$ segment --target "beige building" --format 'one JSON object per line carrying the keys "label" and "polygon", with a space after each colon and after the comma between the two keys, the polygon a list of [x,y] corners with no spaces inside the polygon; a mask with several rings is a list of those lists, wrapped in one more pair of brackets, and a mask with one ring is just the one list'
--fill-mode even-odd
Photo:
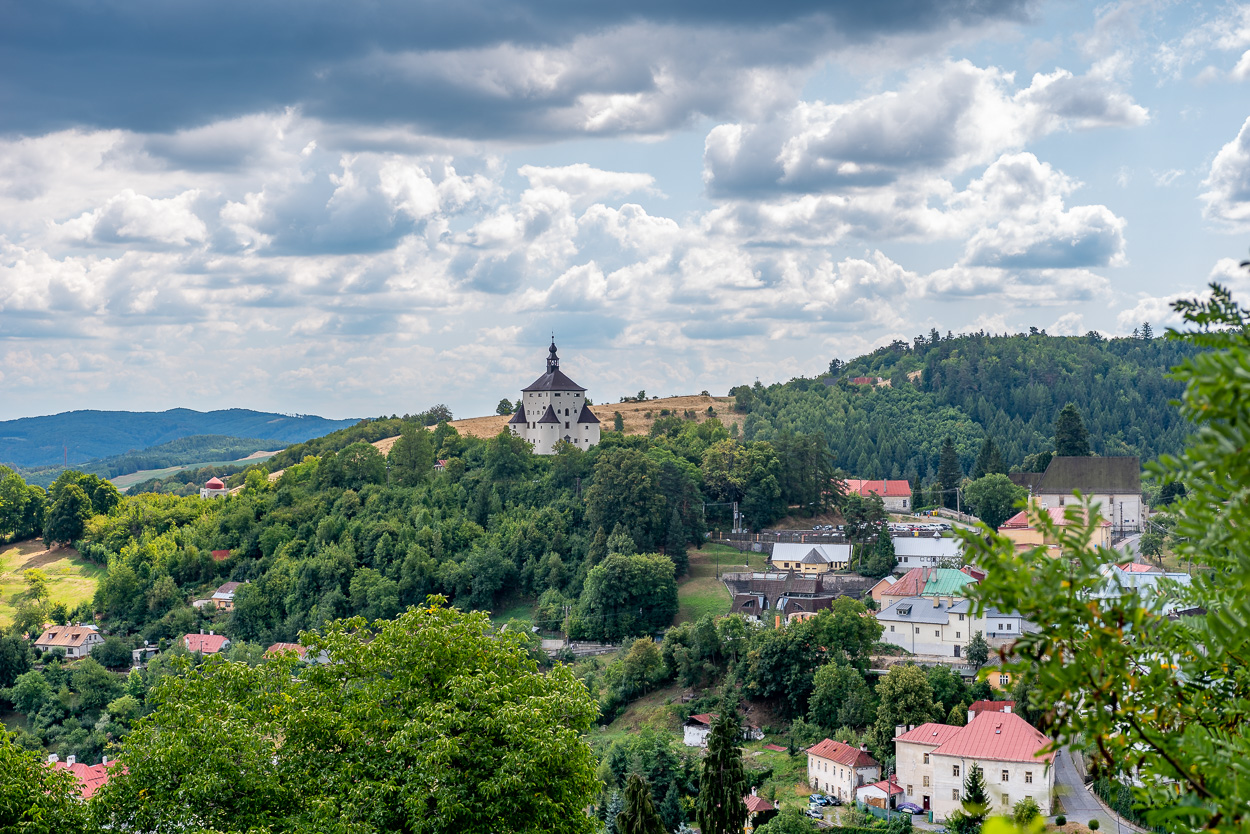
{"label": "beige building", "polygon": [[1014,804],[1028,797],[1036,802],[1043,816],[1051,816],[1054,784],[1053,753],[1041,754],[1050,741],[1015,713],[987,712],[976,714],[965,728],[928,722],[895,737],[898,783],[903,787],[905,799],[933,812],[934,820],[941,821],[960,806],[964,781],[972,767],[977,766],[982,770],[993,814],[1009,813]]}
{"label": "beige building", "polygon": [[[1037,546],[1050,546],[1057,543],[1051,538],[1044,535],[1042,530],[1034,526],[1029,516],[1029,511],[1021,511],[1002,524],[998,532],[1009,539],[1019,548],[1025,548]],[[1101,547],[1111,547],[1112,522],[1103,519],[1095,531],[1091,544]],[[1048,507],[1039,507],[1046,512],[1054,524],[1059,527],[1067,526],[1070,522],[1066,518],[1066,508],[1062,506]],[[1040,509],[1035,506],[1032,512],[1036,515]]]}
{"label": "beige building", "polygon": [[768,563],[773,569],[792,571],[807,575],[848,568],[851,556],[851,544],[842,544],[775,543]]}
{"label": "beige building", "polygon": [[104,639],[94,627],[81,626],[55,626],[45,630],[35,642],[35,648],[41,652],[45,652],[55,649],[63,649],[67,659],[83,658],[89,655],[92,648],[103,643]]}
{"label": "beige building", "polygon": [[842,742],[826,739],[805,751],[808,756],[808,781],[812,788],[848,802],[854,799],[858,788],[879,781],[882,769],[863,747],[857,748]]}

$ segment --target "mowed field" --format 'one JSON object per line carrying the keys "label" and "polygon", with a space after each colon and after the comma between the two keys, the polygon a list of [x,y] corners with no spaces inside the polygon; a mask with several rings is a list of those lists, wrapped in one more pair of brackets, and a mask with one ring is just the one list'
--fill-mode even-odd
{"label": "mowed field", "polygon": [[688,550],[689,566],[688,574],[678,582],[678,594],[679,606],[676,622],[694,622],[709,613],[715,616],[728,615],[731,601],[729,593],[723,582],[717,578],[717,572],[740,572],[746,570],[763,570],[766,566],[766,555],[761,553],[744,553],[726,545],[707,544],[700,550]]}
{"label": "mowed field", "polygon": [[277,451],[260,451],[240,459],[225,461],[211,461],[196,463],[191,463],[151,470],[143,470],[109,479],[118,490],[123,491],[134,485],[152,478],[163,478],[181,471],[211,466],[243,465],[262,462],[277,454]]}
{"label": "mowed field", "polygon": [[41,568],[48,575],[51,604],[62,603],[70,610],[93,597],[97,583],[106,573],[105,569],[82,558],[74,548],[60,547],[48,552],[40,540],[35,539],[6,545],[0,543],[0,624],[7,625],[11,623],[17,605],[27,600],[27,589],[23,574],[26,569]]}

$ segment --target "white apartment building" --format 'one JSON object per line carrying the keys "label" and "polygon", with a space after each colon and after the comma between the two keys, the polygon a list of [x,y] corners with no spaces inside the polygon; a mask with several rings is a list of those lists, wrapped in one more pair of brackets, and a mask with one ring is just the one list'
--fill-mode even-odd
{"label": "white apartment building", "polygon": [[871,784],[880,779],[881,767],[863,747],[858,748],[827,738],[805,751],[808,757],[808,781],[812,788],[848,802],[854,799],[856,789],[864,785]]}

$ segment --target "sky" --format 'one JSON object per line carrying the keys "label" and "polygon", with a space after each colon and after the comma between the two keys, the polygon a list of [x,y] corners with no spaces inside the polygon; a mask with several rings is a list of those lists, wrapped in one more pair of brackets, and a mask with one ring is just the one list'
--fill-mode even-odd
{"label": "sky", "polygon": [[248,408],[340,418],[415,413],[441,401],[459,417],[488,414],[540,374],[554,332],[565,371],[602,404],[638,391],[664,396],[821,374],[833,360],[933,330],[1126,335],[1146,320],[1158,331],[1177,322],[1169,305],[1219,280],[1247,298],[1250,276],[1238,266],[1250,244],[1250,4],[999,0],[583,2],[242,0],[0,0],[0,295],[0,420],[78,409]]}

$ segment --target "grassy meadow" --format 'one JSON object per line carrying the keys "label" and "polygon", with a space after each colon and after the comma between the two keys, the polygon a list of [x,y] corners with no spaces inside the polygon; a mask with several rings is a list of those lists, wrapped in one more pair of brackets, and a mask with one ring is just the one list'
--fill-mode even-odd
{"label": "grassy meadow", "polygon": [[41,540],[34,539],[8,544],[0,544],[0,625],[11,624],[17,605],[28,600],[28,591],[23,575],[24,571],[31,568],[40,568],[47,574],[50,593],[49,604],[62,603],[71,611],[81,603],[93,597],[97,583],[106,573],[105,569],[82,558],[74,548],[61,547],[48,552]]}
{"label": "grassy meadow", "polygon": [[687,575],[680,580],[678,585],[679,609],[675,622],[696,621],[707,613],[717,616],[729,614],[731,601],[729,593],[723,582],[716,577],[718,562],[720,573],[750,570],[763,570],[766,565],[766,553],[744,553],[728,546],[716,544],[707,544],[700,550],[691,549],[688,553],[689,567]]}

